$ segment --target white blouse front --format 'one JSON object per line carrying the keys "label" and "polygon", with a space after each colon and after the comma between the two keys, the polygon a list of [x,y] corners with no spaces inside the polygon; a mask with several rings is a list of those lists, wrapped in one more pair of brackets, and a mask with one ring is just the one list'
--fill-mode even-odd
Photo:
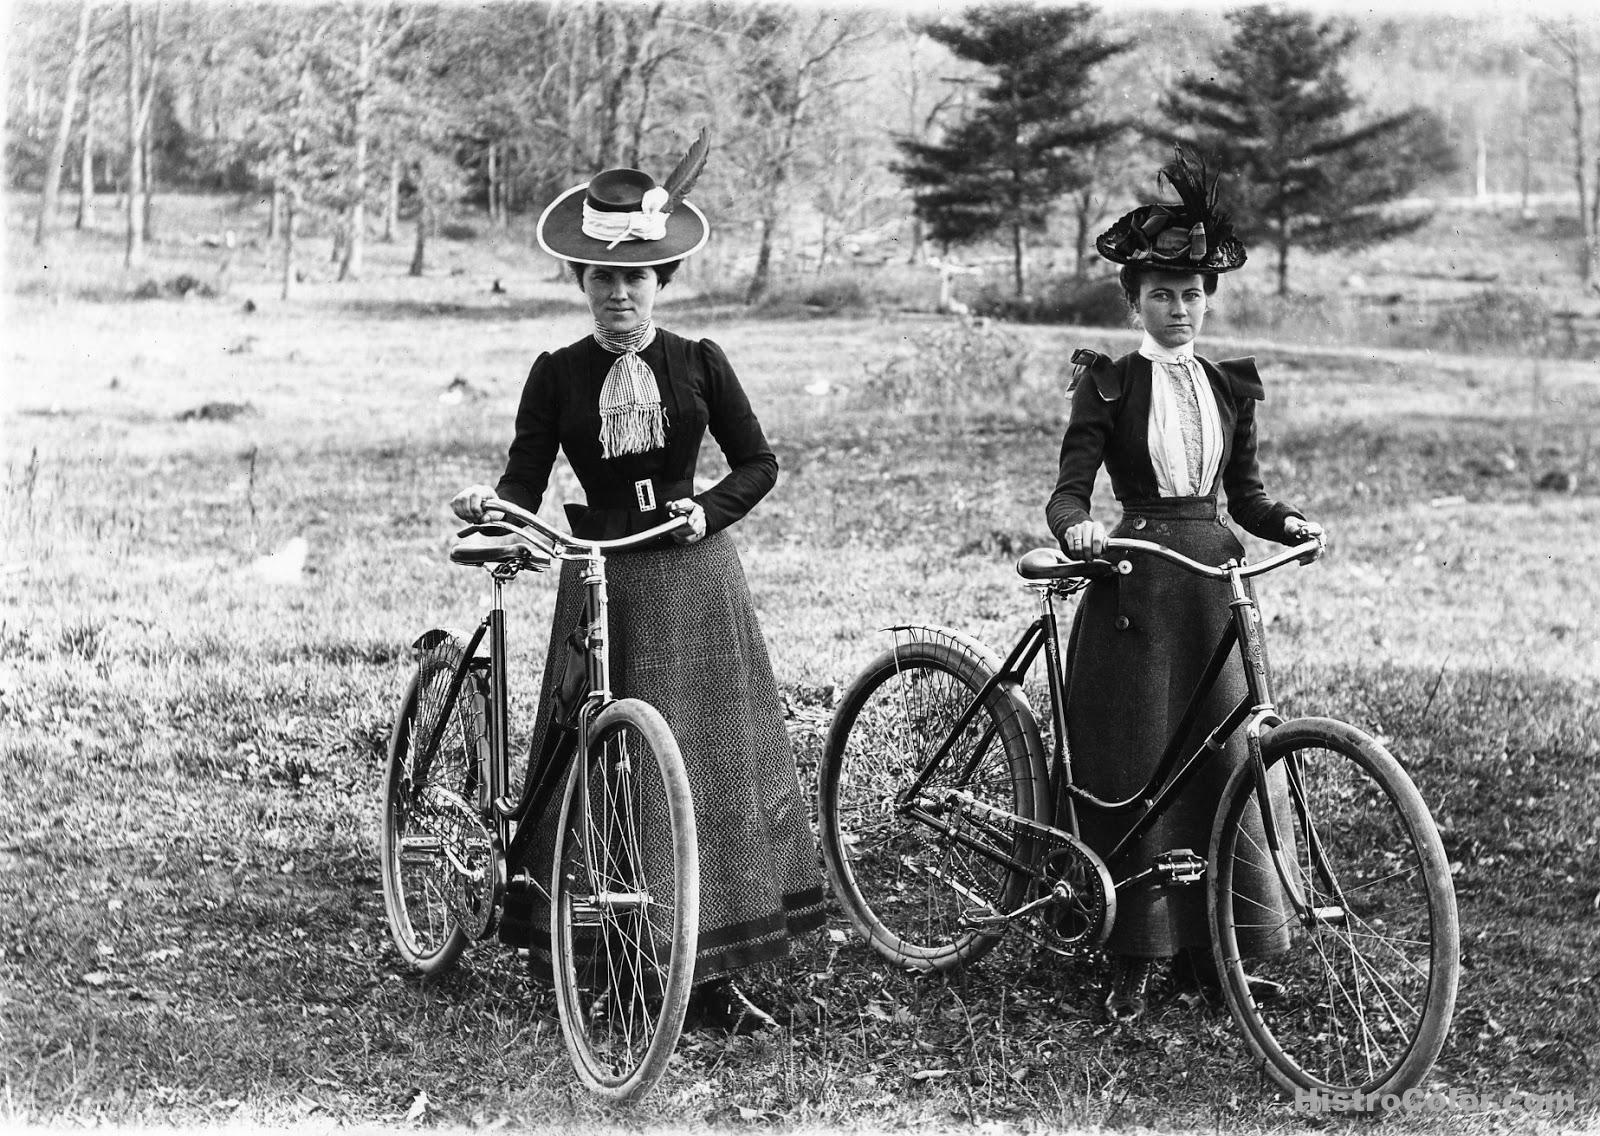
{"label": "white blouse front", "polygon": [[[1138,353],[1152,363],[1151,407],[1147,433],[1150,458],[1160,497],[1200,496],[1209,492],[1219,470],[1223,446],[1221,422],[1211,385],[1194,355],[1192,342],[1175,349],[1165,348],[1146,332]],[[1198,485],[1194,482],[1174,384],[1167,378],[1169,373],[1187,381],[1199,410],[1200,437],[1196,440],[1200,450]]]}

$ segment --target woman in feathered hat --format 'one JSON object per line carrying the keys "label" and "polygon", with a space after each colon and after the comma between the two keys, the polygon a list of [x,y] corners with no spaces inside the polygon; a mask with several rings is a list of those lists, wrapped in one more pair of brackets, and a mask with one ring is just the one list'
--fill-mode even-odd
{"label": "woman in feathered hat", "polygon": [[[729,360],[713,341],[681,338],[653,322],[655,300],[682,260],[706,244],[708,221],[685,196],[707,158],[705,131],[662,186],[638,169],[609,169],[554,199],[538,221],[537,238],[544,251],[569,263],[594,317],[592,334],[536,359],[525,383],[505,470],[496,487],[469,485],[451,503],[459,516],[476,522],[492,494],[534,511],[541,505],[558,449],[564,452],[585,493],[586,505],[566,504],[571,531],[584,538],[607,539],[638,533],[681,513],[692,523],[673,545],[612,557],[608,571],[615,693],[644,699],[663,712],[679,743],[693,788],[700,838],[701,920],[691,1024],[747,1032],[774,1020],[727,978],[736,969],[786,956],[789,938],[822,925],[823,907],[817,856],[765,644],[733,541],[726,531],[772,490],[778,463]],[[541,746],[566,659],[565,640],[581,616],[581,572],[562,571],[533,746]],[[709,488],[695,491],[696,460],[707,429],[721,447],[730,471]],[[530,919],[536,965],[549,957],[538,944],[539,918]]]}
{"label": "woman in feathered hat", "polygon": [[[1180,201],[1147,205],[1126,214],[1096,240],[1099,254],[1118,265],[1125,299],[1145,334],[1138,350],[1115,360],[1095,352],[1075,352],[1076,375],[1071,415],[1061,448],[1058,482],[1046,508],[1049,525],[1067,555],[1087,559],[1103,553],[1108,532],[1090,513],[1096,473],[1104,464],[1124,514],[1113,535],[1156,541],[1203,563],[1217,564],[1245,553],[1223,512],[1248,532],[1268,540],[1295,544],[1321,532],[1296,509],[1268,498],[1258,472],[1256,407],[1265,394],[1252,357],[1214,362],[1196,355],[1195,348],[1219,275],[1242,266],[1247,256],[1202,167],[1181,152],[1161,171]],[[1131,573],[1095,581],[1080,604],[1068,649],[1068,742],[1077,783],[1103,799],[1124,799],[1145,786],[1230,616],[1225,586],[1195,576],[1156,558],[1133,556]],[[1212,979],[1203,886],[1148,888],[1120,898],[1109,947],[1116,963],[1105,1006],[1112,1020],[1133,1020],[1144,1012],[1150,985],[1175,955],[1201,984]],[[1224,759],[1212,762],[1136,848],[1136,865],[1172,848],[1206,854],[1216,804],[1229,774],[1246,756],[1236,737]],[[1219,683],[1201,719],[1214,726],[1244,693],[1244,675],[1230,672]],[[1118,825],[1080,809],[1083,837],[1104,852]],[[1252,955],[1270,954],[1286,945],[1266,940],[1250,946]]]}

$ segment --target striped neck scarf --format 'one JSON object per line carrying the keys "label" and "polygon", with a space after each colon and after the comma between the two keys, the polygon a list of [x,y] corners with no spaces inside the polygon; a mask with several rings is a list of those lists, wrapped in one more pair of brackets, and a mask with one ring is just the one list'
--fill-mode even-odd
{"label": "striped neck scarf", "polygon": [[615,335],[597,326],[593,332],[594,341],[605,350],[618,356],[608,372],[599,397],[602,457],[610,458],[664,448],[666,420],[658,382],[654,373],[638,354],[653,342],[656,332],[653,321],[647,320],[631,332]]}

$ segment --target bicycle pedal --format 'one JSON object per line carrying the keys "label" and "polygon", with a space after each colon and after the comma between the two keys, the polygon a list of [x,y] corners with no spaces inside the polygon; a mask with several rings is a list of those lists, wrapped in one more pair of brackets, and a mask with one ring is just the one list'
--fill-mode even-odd
{"label": "bicycle pedal", "polygon": [[958,917],[958,924],[964,927],[981,933],[1003,930],[1011,926],[1011,920],[1009,916],[984,913],[976,913],[970,914],[964,913]]}
{"label": "bicycle pedal", "polygon": [[1153,862],[1155,870],[1161,878],[1162,882],[1169,885],[1179,885],[1195,883],[1205,878],[1206,861],[1189,849],[1173,849],[1158,855]]}

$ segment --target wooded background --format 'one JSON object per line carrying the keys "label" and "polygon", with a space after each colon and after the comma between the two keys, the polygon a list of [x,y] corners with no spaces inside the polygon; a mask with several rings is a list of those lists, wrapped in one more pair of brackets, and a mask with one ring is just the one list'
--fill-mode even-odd
{"label": "wooded background", "polygon": [[[925,32],[928,19],[959,20],[953,10],[683,3],[482,5],[61,2],[14,4],[7,54],[6,174],[12,189],[40,194],[37,242],[45,250],[55,226],[122,225],[128,266],[137,266],[159,219],[159,196],[178,189],[236,193],[242,203],[236,232],[196,235],[199,240],[274,242],[288,294],[307,238],[326,239],[340,279],[361,275],[369,240],[414,242],[413,271],[425,271],[429,236],[465,226],[505,226],[602,167],[629,164],[663,174],[703,125],[712,127],[716,148],[694,196],[715,220],[714,246],[699,269],[739,280],[748,299],[758,299],[775,273],[816,272],[843,261],[868,265],[953,251],[928,248],[896,164],[905,142],[938,142],[970,113],[984,82],[984,67],[958,58]],[[1552,198],[1579,223],[1579,272],[1595,280],[1600,199],[1600,16],[1522,6],[1493,13],[1331,17],[1354,33],[1341,68],[1366,118],[1417,107],[1437,118],[1454,161],[1416,192],[1458,208],[1490,202],[1524,210]],[[1085,96],[1100,111],[1155,127],[1161,101],[1181,82],[1202,78],[1231,33],[1225,10],[1118,7],[1087,11],[1095,31],[1128,47],[1097,68]],[[1053,206],[1031,254],[1044,269],[1081,270],[1084,235],[1155,189],[1151,175],[1171,150],[1134,131],[1091,164],[1093,178]],[[998,255],[980,243],[954,251],[972,261]]]}

